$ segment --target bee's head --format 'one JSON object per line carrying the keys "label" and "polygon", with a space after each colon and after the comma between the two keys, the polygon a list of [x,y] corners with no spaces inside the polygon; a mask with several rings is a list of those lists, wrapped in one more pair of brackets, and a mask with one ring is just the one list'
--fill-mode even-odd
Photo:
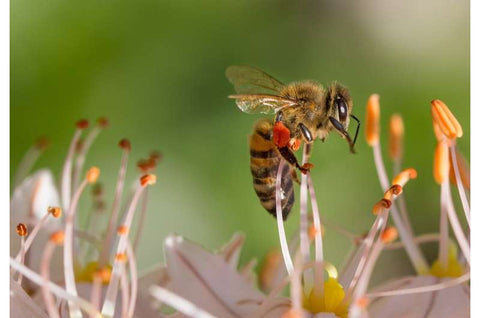
{"label": "bee's head", "polygon": [[[359,122],[357,118],[351,114],[352,111],[353,103],[347,88],[336,82],[334,82],[329,87],[326,96],[326,103],[328,118],[333,127],[349,142],[350,150],[353,154],[355,152],[354,147],[359,129]],[[356,120],[358,124],[355,135],[353,141],[347,131],[349,125],[350,117]]]}
{"label": "bee's head", "polygon": [[352,110],[353,103],[347,88],[337,82],[334,82],[329,86],[326,97],[327,112],[329,116],[334,117],[337,121],[341,123],[345,129],[348,129],[349,122],[349,118]]}

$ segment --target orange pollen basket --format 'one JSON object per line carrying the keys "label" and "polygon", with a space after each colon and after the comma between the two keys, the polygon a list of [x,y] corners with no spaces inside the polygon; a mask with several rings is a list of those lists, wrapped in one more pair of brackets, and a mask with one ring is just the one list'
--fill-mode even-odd
{"label": "orange pollen basket", "polygon": [[273,130],[273,141],[276,146],[281,148],[285,147],[289,144],[290,138],[290,131],[282,122],[278,122],[274,125]]}
{"label": "orange pollen basket", "polygon": [[23,237],[28,235],[28,230],[26,225],[22,223],[19,223],[16,227],[17,234],[20,236],[24,236]]}

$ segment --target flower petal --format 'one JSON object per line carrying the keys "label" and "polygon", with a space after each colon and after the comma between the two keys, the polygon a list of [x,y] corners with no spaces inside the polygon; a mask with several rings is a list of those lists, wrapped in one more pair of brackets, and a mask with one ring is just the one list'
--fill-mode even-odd
{"label": "flower petal", "polygon": [[10,317],[21,317],[44,318],[49,318],[45,311],[43,311],[23,289],[19,286],[17,282],[10,278]]}
{"label": "flower petal", "polygon": [[178,236],[172,235],[167,238],[165,244],[165,255],[169,276],[171,280],[172,290],[176,293],[192,302],[213,315],[224,318],[243,316],[247,315],[255,311],[265,297],[258,291],[225,260],[224,256],[208,252],[199,246]]}
{"label": "flower petal", "polygon": [[[414,318],[421,317],[430,318],[469,317],[470,307],[470,288],[466,285],[458,285],[452,287],[437,291],[387,297],[376,299],[372,301],[368,308],[371,317],[408,318]],[[439,278],[431,276],[415,276],[401,279],[388,284],[381,287],[375,291],[402,289],[432,285],[447,280],[444,278]]]}

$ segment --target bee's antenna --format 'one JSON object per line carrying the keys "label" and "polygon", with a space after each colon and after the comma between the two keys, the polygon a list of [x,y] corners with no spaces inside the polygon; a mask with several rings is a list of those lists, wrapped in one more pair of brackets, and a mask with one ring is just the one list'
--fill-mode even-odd
{"label": "bee's antenna", "polygon": [[350,117],[351,117],[357,122],[357,126],[355,136],[353,141],[353,145],[354,147],[358,136],[358,135],[360,127],[361,124],[359,120],[355,115],[351,114]]}

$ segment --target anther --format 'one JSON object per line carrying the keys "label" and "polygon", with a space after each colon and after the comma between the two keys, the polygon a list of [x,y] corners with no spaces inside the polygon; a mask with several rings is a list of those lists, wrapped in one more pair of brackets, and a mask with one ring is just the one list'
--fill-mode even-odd
{"label": "anther", "polygon": [[97,119],[97,124],[100,128],[104,128],[108,127],[109,123],[108,119],[105,117],[101,117]]}
{"label": "anther", "polygon": [[28,235],[28,229],[26,225],[22,223],[19,223],[16,227],[17,234],[24,237]]}
{"label": "anther", "polygon": [[431,102],[431,111],[433,120],[437,123],[440,129],[444,135],[450,139],[463,137],[463,130],[457,119],[455,117],[451,112],[446,104],[440,100],[436,99]]}
{"label": "anther", "polygon": [[61,217],[62,213],[62,209],[59,207],[48,207],[47,211],[55,218],[57,218]]}
{"label": "anther", "polygon": [[127,260],[127,256],[126,253],[119,253],[115,255],[115,260],[119,262],[125,262]]}
{"label": "anther", "polygon": [[325,233],[325,229],[322,225],[319,230],[312,224],[309,229],[309,237],[312,241],[318,235],[322,235],[322,237],[323,237]]}
{"label": "anther", "polygon": [[83,119],[76,122],[76,127],[79,129],[83,130],[87,128],[88,128],[89,124],[89,121],[85,119]]}
{"label": "anther", "polygon": [[381,233],[380,237],[381,241],[385,244],[388,244],[394,241],[398,238],[398,232],[396,228],[392,226],[389,227],[388,227]]}
{"label": "anther", "polygon": [[390,119],[389,134],[389,151],[390,157],[394,160],[398,160],[402,158],[403,152],[403,144],[404,126],[402,117],[398,114],[394,114]]}
{"label": "anther", "polygon": [[361,309],[366,309],[368,306],[370,302],[368,298],[364,296],[365,297],[361,297],[356,300],[356,305]]}
{"label": "anther", "polygon": [[142,159],[137,162],[137,166],[139,170],[143,173],[147,173],[152,170],[156,167],[156,163],[154,159],[150,158],[146,159]]}
{"label": "anther", "polygon": [[392,181],[392,184],[397,184],[403,186],[411,179],[415,179],[417,177],[417,173],[415,169],[411,168],[407,168],[401,172],[396,176],[394,178]]}
{"label": "anther", "polygon": [[43,136],[41,136],[36,140],[35,145],[36,148],[41,151],[45,150],[50,145],[50,141],[47,137]]}
{"label": "anther", "polygon": [[392,206],[392,201],[384,198],[381,199],[381,200],[376,203],[373,207],[372,212],[372,214],[377,215],[384,210],[390,208],[391,204]]}
{"label": "anther", "polygon": [[393,200],[393,198],[401,194],[403,190],[402,186],[401,186],[398,184],[393,184],[384,194],[384,199],[391,200]]}
{"label": "anther", "polygon": [[156,176],[153,174],[145,174],[147,175],[143,175],[140,179],[140,183],[142,187],[146,187],[148,185],[152,185],[156,183]]}
{"label": "anther", "polygon": [[124,225],[119,225],[121,226],[118,226],[117,230],[117,234],[119,235],[123,235],[127,234],[129,229],[128,228],[128,227]]}
{"label": "anther", "polygon": [[163,156],[164,155],[160,152],[156,151],[152,151],[149,156],[149,159],[153,160],[157,165],[161,160],[162,162]]}
{"label": "anther", "polygon": [[96,275],[99,277],[104,284],[109,282],[111,277],[111,268],[110,268],[106,266],[102,268],[97,270],[95,274]]}
{"label": "anther", "polygon": [[448,146],[446,141],[439,141],[436,148],[435,152],[434,161],[434,168],[433,173],[435,181],[439,184],[441,184],[448,179],[449,175],[450,166],[449,157],[449,151]]}
{"label": "anther", "polygon": [[379,95],[374,94],[369,97],[367,102],[366,121],[365,128],[366,126],[366,137],[367,143],[371,146],[375,146],[379,141],[379,136],[380,126],[379,122],[380,112]]}
{"label": "anther", "polygon": [[100,174],[100,170],[99,168],[94,166],[95,167],[91,167],[87,172],[86,179],[88,183],[95,183],[97,180]]}
{"label": "anther", "polygon": [[61,245],[63,244],[65,235],[63,231],[59,231],[52,233],[50,236],[50,241],[54,243],[54,244]]}
{"label": "anther", "polygon": [[129,140],[130,139],[124,138],[120,140],[118,145],[119,145],[120,148],[128,152],[132,151],[131,150],[131,144]]}

